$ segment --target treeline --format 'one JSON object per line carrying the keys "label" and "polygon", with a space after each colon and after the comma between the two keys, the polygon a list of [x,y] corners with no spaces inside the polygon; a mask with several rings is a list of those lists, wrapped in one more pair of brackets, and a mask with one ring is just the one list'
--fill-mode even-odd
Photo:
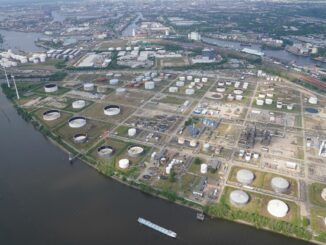
{"label": "treeline", "polygon": [[227,205],[225,201],[223,197],[220,203],[212,205],[210,205],[205,208],[205,212],[212,217],[223,218],[223,219],[244,221],[254,225],[258,229],[264,228],[265,229],[269,229],[275,232],[285,234],[289,236],[295,236],[295,237],[307,240],[311,240],[312,236],[311,232],[309,232],[305,226],[299,225],[283,221],[271,219],[267,217],[263,216],[258,213],[253,213],[249,212],[239,209],[231,209],[228,204]]}

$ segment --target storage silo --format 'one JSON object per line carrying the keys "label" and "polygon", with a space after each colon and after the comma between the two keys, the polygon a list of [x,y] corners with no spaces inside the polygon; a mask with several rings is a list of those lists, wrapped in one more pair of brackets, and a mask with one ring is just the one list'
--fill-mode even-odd
{"label": "storage silo", "polygon": [[278,218],[282,218],[286,216],[289,210],[288,205],[284,202],[280,200],[277,199],[273,199],[269,201],[267,207],[267,211],[273,216]]}
{"label": "storage silo", "polygon": [[206,163],[202,163],[204,164],[201,164],[200,169],[200,173],[202,174],[206,174],[208,169],[208,165]]}
{"label": "storage silo", "polygon": [[271,186],[275,192],[282,193],[286,192],[289,189],[290,185],[289,181],[284,178],[280,177],[276,177],[272,178],[271,182]]}
{"label": "storage silo", "polygon": [[127,159],[120,159],[119,162],[119,168],[123,169],[127,169],[129,166],[130,161]]}
{"label": "storage silo", "polygon": [[234,206],[241,207],[246,205],[249,201],[249,195],[245,192],[241,190],[233,190],[230,194],[229,199],[230,197],[230,203],[234,205]]}
{"label": "storage silo", "polygon": [[251,171],[246,169],[242,169],[237,172],[236,177],[237,181],[243,184],[244,184],[248,185],[252,183],[255,177],[254,173]]}

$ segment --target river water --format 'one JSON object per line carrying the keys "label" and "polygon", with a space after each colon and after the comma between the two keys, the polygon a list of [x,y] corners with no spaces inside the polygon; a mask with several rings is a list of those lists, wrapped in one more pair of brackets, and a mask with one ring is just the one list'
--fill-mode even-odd
{"label": "river water", "polygon": [[[264,53],[266,57],[272,58],[279,61],[283,63],[294,63],[301,66],[311,66],[318,65],[324,68],[326,68],[326,64],[318,61],[312,60],[312,59],[308,57],[298,56],[290,53],[284,50],[265,50],[261,49],[261,45],[257,44],[252,44],[250,48],[249,46],[248,48],[253,49],[260,51]],[[203,37],[202,40],[208,43],[237,50],[241,50],[246,47],[241,46],[241,43],[236,41],[221,40],[210,38]]]}
{"label": "river water", "polygon": [[[19,245],[24,244],[45,245],[99,245],[140,244],[145,245],[162,244],[238,245],[252,245],[261,243],[265,245],[307,245],[308,243],[268,232],[255,230],[255,228],[222,220],[206,220],[202,222],[195,221],[195,211],[142,193],[105,177],[78,160],[72,165],[67,162],[68,155],[52,144],[28,123],[22,120],[15,110],[0,91],[0,231],[0,244],[7,245]],[[178,239],[172,239],[138,224],[136,220],[139,215],[178,233]]]}
{"label": "river water", "polygon": [[11,49],[15,51],[16,51],[20,50],[28,53],[29,52],[42,51],[43,49],[42,48],[35,45],[35,41],[44,36],[44,35],[40,33],[28,32],[29,33],[14,31],[0,30],[0,34],[3,36],[4,42],[0,47],[2,46],[3,49]]}
{"label": "river water", "polygon": [[133,32],[134,31],[132,30],[137,28],[137,22],[144,17],[141,15],[143,14],[139,13],[137,18],[133,21],[123,30],[121,34],[122,34],[122,37],[128,37],[132,36]]}

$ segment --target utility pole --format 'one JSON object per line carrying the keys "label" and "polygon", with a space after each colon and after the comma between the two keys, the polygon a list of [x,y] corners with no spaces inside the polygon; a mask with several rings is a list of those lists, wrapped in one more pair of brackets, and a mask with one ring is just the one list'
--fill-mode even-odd
{"label": "utility pole", "polygon": [[14,83],[16,94],[18,101],[20,98],[19,93],[17,87],[14,76],[12,74],[11,76],[12,78]]}

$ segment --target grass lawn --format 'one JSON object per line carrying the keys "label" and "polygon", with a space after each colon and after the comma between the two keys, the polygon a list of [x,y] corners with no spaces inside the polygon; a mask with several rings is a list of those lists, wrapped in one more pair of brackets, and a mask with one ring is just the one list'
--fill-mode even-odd
{"label": "grass lawn", "polygon": [[314,183],[309,186],[309,198],[311,203],[325,208],[326,206],[326,201],[322,199],[321,194],[321,193],[324,188],[326,188],[326,184],[316,183]]}
{"label": "grass lawn", "polygon": [[324,220],[324,219],[326,216],[326,208],[323,209],[319,208],[312,208],[311,211],[311,224],[313,231],[317,232],[318,233],[322,233],[320,232],[326,233],[326,226]]}
{"label": "grass lawn", "polygon": [[160,100],[153,100],[153,102],[156,102],[170,104],[175,104],[179,105],[183,104],[186,100],[181,98],[171,96],[167,96],[162,99]]}

